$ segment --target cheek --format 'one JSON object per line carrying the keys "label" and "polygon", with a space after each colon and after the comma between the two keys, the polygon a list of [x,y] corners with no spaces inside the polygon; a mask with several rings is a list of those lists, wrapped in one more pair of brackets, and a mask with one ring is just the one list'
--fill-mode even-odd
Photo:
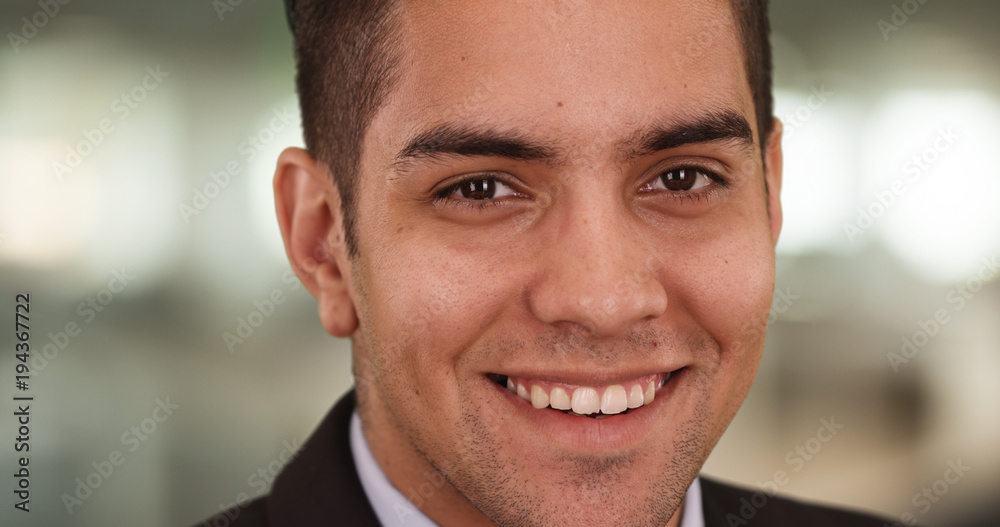
{"label": "cheek", "polygon": [[719,352],[707,362],[718,370],[716,375],[752,378],[761,354],[767,318],[771,306],[774,283],[774,254],[766,232],[762,231],[727,238],[697,250],[701,252],[700,264],[689,272],[690,280],[685,281],[690,284],[677,297],[697,324],[716,341]]}
{"label": "cheek", "polygon": [[457,252],[417,236],[407,239],[398,239],[392,254],[384,254],[367,278],[371,318],[368,325],[373,356],[371,360],[384,372],[398,378],[407,377],[407,384],[419,384],[420,390],[443,391],[457,389],[456,367],[464,352],[475,345],[476,340],[495,316],[495,307],[504,297],[504,285],[513,282],[503,276],[495,257]]}
{"label": "cheek", "polygon": [[683,313],[682,319],[693,325],[693,330],[708,336],[716,345],[697,348],[691,379],[702,394],[704,411],[713,417],[706,420],[713,428],[711,435],[720,436],[745,399],[753,382],[761,356],[768,312],[770,308],[774,282],[773,253],[766,231],[760,234],[743,232],[738,236],[729,236],[711,243],[690,247],[687,254],[695,264],[685,268],[683,279],[675,275],[673,297],[674,309]]}

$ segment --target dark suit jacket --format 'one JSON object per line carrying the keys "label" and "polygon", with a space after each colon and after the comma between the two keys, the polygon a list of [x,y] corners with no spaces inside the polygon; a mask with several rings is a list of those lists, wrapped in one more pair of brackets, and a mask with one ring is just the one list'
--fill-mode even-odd
{"label": "dark suit jacket", "polygon": [[[336,404],[299,452],[285,467],[275,480],[270,494],[219,514],[197,525],[219,527],[301,527],[314,526],[381,527],[364,492],[355,467],[349,442],[349,424],[355,405],[355,395],[352,390]],[[728,485],[701,477],[701,484],[706,527],[766,526],[815,527],[880,527],[891,522],[836,509],[806,504]]]}

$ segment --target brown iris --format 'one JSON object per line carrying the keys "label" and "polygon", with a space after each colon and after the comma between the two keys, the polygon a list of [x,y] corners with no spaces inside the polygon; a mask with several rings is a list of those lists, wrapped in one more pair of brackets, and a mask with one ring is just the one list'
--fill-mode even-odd
{"label": "brown iris", "polygon": [[692,169],[681,168],[668,171],[661,175],[664,186],[669,190],[676,191],[687,191],[691,189],[696,182],[699,172]]}
{"label": "brown iris", "polygon": [[459,190],[464,198],[476,200],[490,199],[494,197],[496,190],[496,182],[491,179],[467,180],[459,184]]}

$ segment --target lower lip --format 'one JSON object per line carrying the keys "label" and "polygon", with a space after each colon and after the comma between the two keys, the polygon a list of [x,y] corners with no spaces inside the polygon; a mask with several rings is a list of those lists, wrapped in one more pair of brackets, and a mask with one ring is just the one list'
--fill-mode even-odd
{"label": "lower lip", "polygon": [[529,402],[487,377],[483,377],[502,397],[501,409],[505,415],[511,415],[513,419],[526,422],[526,426],[512,427],[523,431],[520,435],[535,438],[544,437],[551,443],[578,450],[588,451],[621,449],[633,446],[647,439],[661,421],[665,407],[669,405],[680,377],[685,373],[683,369],[674,372],[662,387],[658,390],[652,403],[632,410],[626,414],[617,414],[599,419],[568,415],[560,411],[548,408],[536,409]]}

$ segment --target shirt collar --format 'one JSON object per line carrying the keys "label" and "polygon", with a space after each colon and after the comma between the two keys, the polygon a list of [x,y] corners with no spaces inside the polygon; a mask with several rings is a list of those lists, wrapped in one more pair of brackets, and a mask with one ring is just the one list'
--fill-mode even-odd
{"label": "shirt collar", "polygon": [[[393,486],[374,458],[363,434],[359,415],[356,409],[352,416],[350,426],[350,446],[362,486],[380,522],[386,527],[438,527],[435,523],[425,515]],[[705,527],[699,478],[695,478],[688,490],[684,500],[682,516],[680,527]]]}
{"label": "shirt collar", "polygon": [[700,482],[697,476],[692,482],[685,496],[682,512],[680,527],[705,527],[705,520],[704,516]]}

